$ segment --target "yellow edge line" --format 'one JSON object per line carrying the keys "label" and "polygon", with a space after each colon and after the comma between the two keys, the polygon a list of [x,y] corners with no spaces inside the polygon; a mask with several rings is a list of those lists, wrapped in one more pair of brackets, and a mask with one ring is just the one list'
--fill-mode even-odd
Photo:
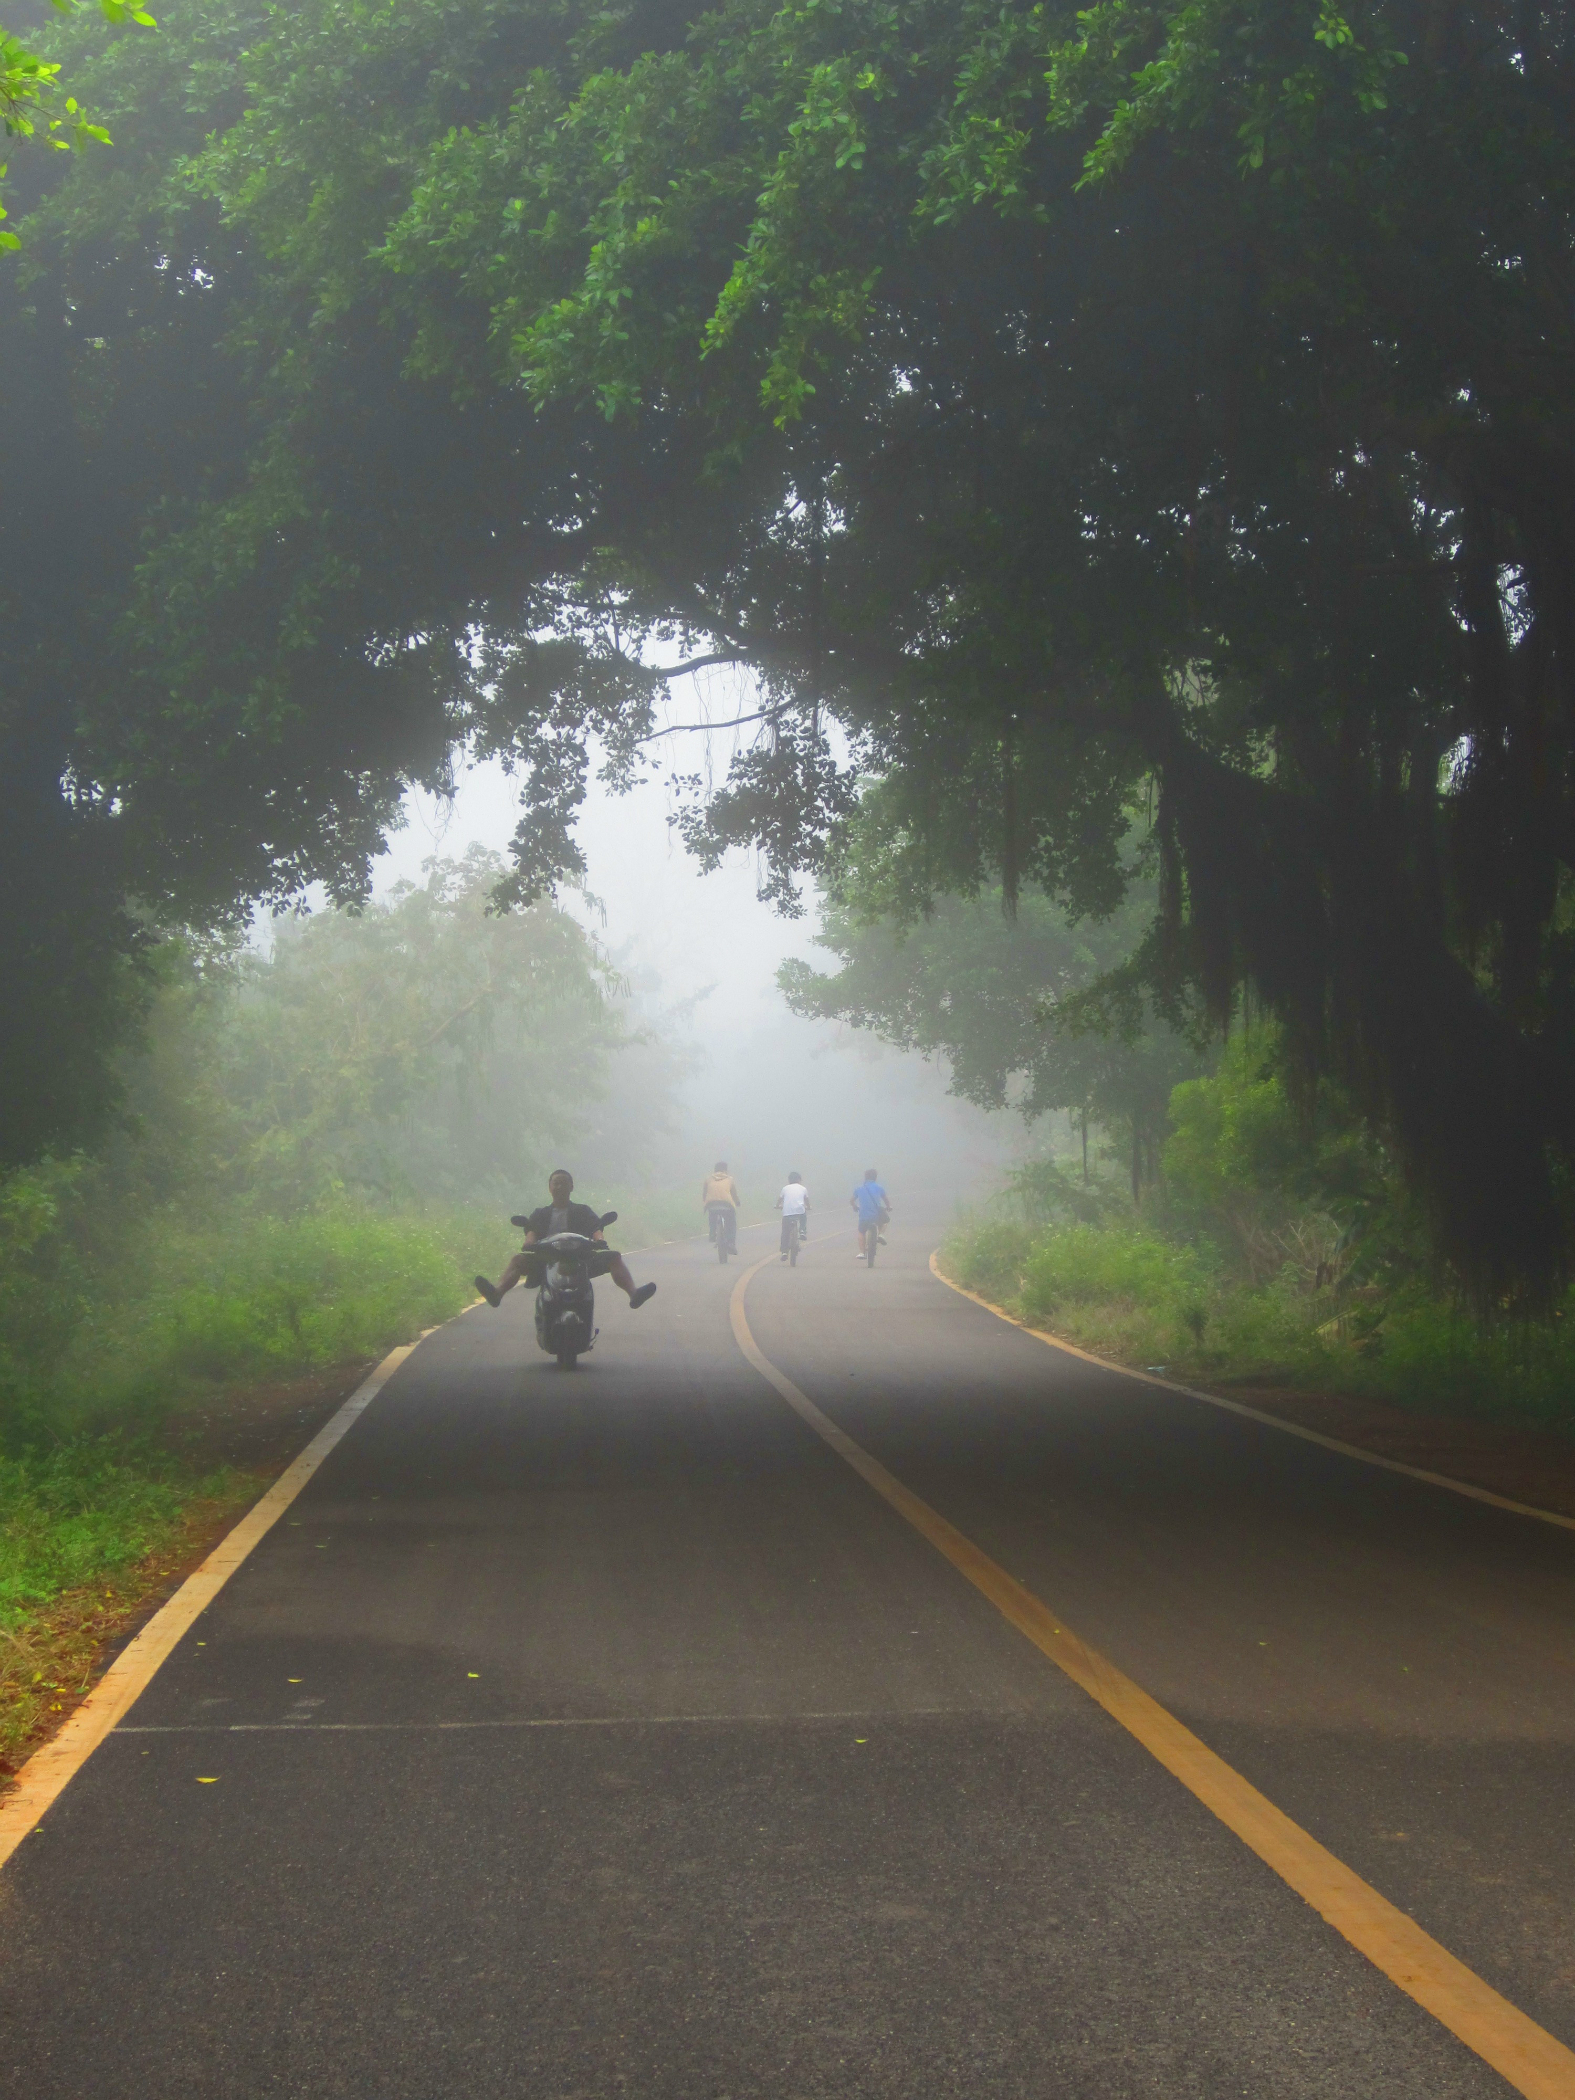
{"label": "yellow edge line", "polygon": [[1050,1660],[1096,1701],[1204,1805],[1363,1955],[1529,2100],[1568,2100],[1575,2091],[1575,2053],[1522,2013],[1294,1822],[1139,1686],[1062,1624],[1051,1610],[846,1434],[759,1350],[743,1310],[746,1286],[766,1261],[741,1272],[730,1299],[732,1331],[745,1357],[815,1432]]}
{"label": "yellow edge line", "polygon": [[1104,1370],[1186,1397],[1268,1426],[1366,1464],[1403,1475],[1489,1505],[1566,1529],[1575,1531],[1575,1518],[1516,1501],[1479,1486],[1399,1461],[1334,1438],[1252,1406],[1095,1355],[1018,1319],[999,1305],[957,1283],[940,1269],[936,1252],[931,1254],[929,1264],[932,1274],[948,1288],[1044,1344]]}
{"label": "yellow edge line", "polygon": [[13,1791],[0,1799],[0,1867],[37,1827],[40,1818],[144,1690],[186,1632],[296,1497],[418,1343],[391,1351],[283,1473],[119,1655],[60,1731],[23,1765]]}

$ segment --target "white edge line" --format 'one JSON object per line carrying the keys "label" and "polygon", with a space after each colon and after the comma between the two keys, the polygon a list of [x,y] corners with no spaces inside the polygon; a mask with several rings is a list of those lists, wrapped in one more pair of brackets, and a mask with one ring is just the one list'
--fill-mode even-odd
{"label": "white edge line", "polygon": [[[900,1723],[915,1718],[951,1718],[971,1721],[980,1718],[977,1709],[915,1708],[884,1711],[852,1710],[808,1710],[796,1713],[666,1714],[566,1717],[512,1717],[418,1721],[228,1723],[177,1725],[124,1725],[113,1732],[118,1736],[207,1736],[260,1733],[320,1734],[335,1733],[414,1733],[481,1730],[556,1730],[682,1726],[794,1726],[800,1723],[853,1722],[864,1724]],[[1022,1718],[1013,1710],[1000,1718]]]}
{"label": "white edge line", "polygon": [[929,1263],[932,1274],[947,1287],[1040,1342],[1113,1374],[1190,1398],[1272,1428],[1360,1462],[1409,1477],[1469,1499],[1575,1532],[1575,1518],[1520,1502],[1475,1485],[1399,1461],[1334,1438],[1252,1406],[1095,1355],[1031,1325],[945,1275],[938,1264],[939,1250],[934,1250]]}
{"label": "white edge line", "polygon": [[0,1867],[4,1864],[102,1741],[115,1728],[186,1633],[417,1346],[420,1341],[394,1349],[342,1405],[292,1463],[121,1652],[57,1734],[24,1763],[12,1791],[0,1798]]}

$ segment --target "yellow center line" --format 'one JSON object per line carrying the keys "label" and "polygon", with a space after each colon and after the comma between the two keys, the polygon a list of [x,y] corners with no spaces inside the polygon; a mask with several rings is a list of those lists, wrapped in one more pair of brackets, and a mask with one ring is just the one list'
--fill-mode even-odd
{"label": "yellow center line", "polygon": [[417,1344],[394,1349],[343,1404],[280,1477],[124,1649],[60,1731],[22,1766],[14,1789],[0,1800],[0,1867],[5,1863],[78,1771],[143,1692],[176,1645],[286,1509]]}
{"label": "yellow center line", "polygon": [[1287,1816],[1138,1685],[1061,1623],[1058,1616],[850,1437],[761,1352],[745,1316],[745,1290],[770,1256],[740,1273],[729,1302],[733,1331],[742,1353],[807,1425],[998,1609],[1033,1645],[1097,1702],[1247,1846],[1383,1973],[1529,2100],[1570,2100],[1575,2093],[1575,2054],[1519,2010]]}

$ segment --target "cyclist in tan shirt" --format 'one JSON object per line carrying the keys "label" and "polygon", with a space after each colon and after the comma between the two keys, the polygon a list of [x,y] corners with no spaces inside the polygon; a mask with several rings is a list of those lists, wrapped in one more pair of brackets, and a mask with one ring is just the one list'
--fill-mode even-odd
{"label": "cyclist in tan shirt", "polygon": [[728,1252],[736,1252],[737,1215],[741,1205],[741,1199],[725,1160],[719,1160],[713,1170],[703,1181],[701,1201],[711,1227],[711,1235],[714,1240],[718,1231],[725,1233]]}

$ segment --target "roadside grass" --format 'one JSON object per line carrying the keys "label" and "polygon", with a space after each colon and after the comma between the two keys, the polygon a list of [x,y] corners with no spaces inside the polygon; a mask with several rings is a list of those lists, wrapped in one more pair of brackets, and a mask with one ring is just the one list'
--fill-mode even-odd
{"label": "roadside grass", "polygon": [[6,1460],[0,1473],[7,1514],[0,1554],[5,1601],[0,1610],[0,1775],[12,1774],[91,1689],[108,1649],[130,1630],[256,1498],[265,1481],[257,1475],[223,1467],[200,1477],[153,1465],[145,1471],[101,1459],[96,1467],[62,1454],[54,1464],[30,1469]]}
{"label": "roadside grass", "polygon": [[78,1440],[52,1451],[34,1450],[0,1460],[0,1629],[11,1634],[31,1615],[69,1591],[113,1580],[131,1565],[162,1549],[181,1527],[194,1502],[228,1500],[243,1491],[239,1477],[226,1467],[197,1474],[145,1437],[128,1442],[108,1437]]}
{"label": "roadside grass", "polygon": [[1205,1237],[1186,1242],[1158,1234],[1135,1222],[1036,1228],[1006,1220],[974,1217],[959,1223],[940,1255],[947,1274],[1021,1318],[1098,1355],[1198,1383],[1281,1386],[1386,1401],[1403,1407],[1550,1428],[1575,1437],[1575,1295],[1546,1320],[1483,1321],[1412,1282],[1380,1299],[1308,1288],[1290,1269],[1263,1285],[1244,1282]]}

